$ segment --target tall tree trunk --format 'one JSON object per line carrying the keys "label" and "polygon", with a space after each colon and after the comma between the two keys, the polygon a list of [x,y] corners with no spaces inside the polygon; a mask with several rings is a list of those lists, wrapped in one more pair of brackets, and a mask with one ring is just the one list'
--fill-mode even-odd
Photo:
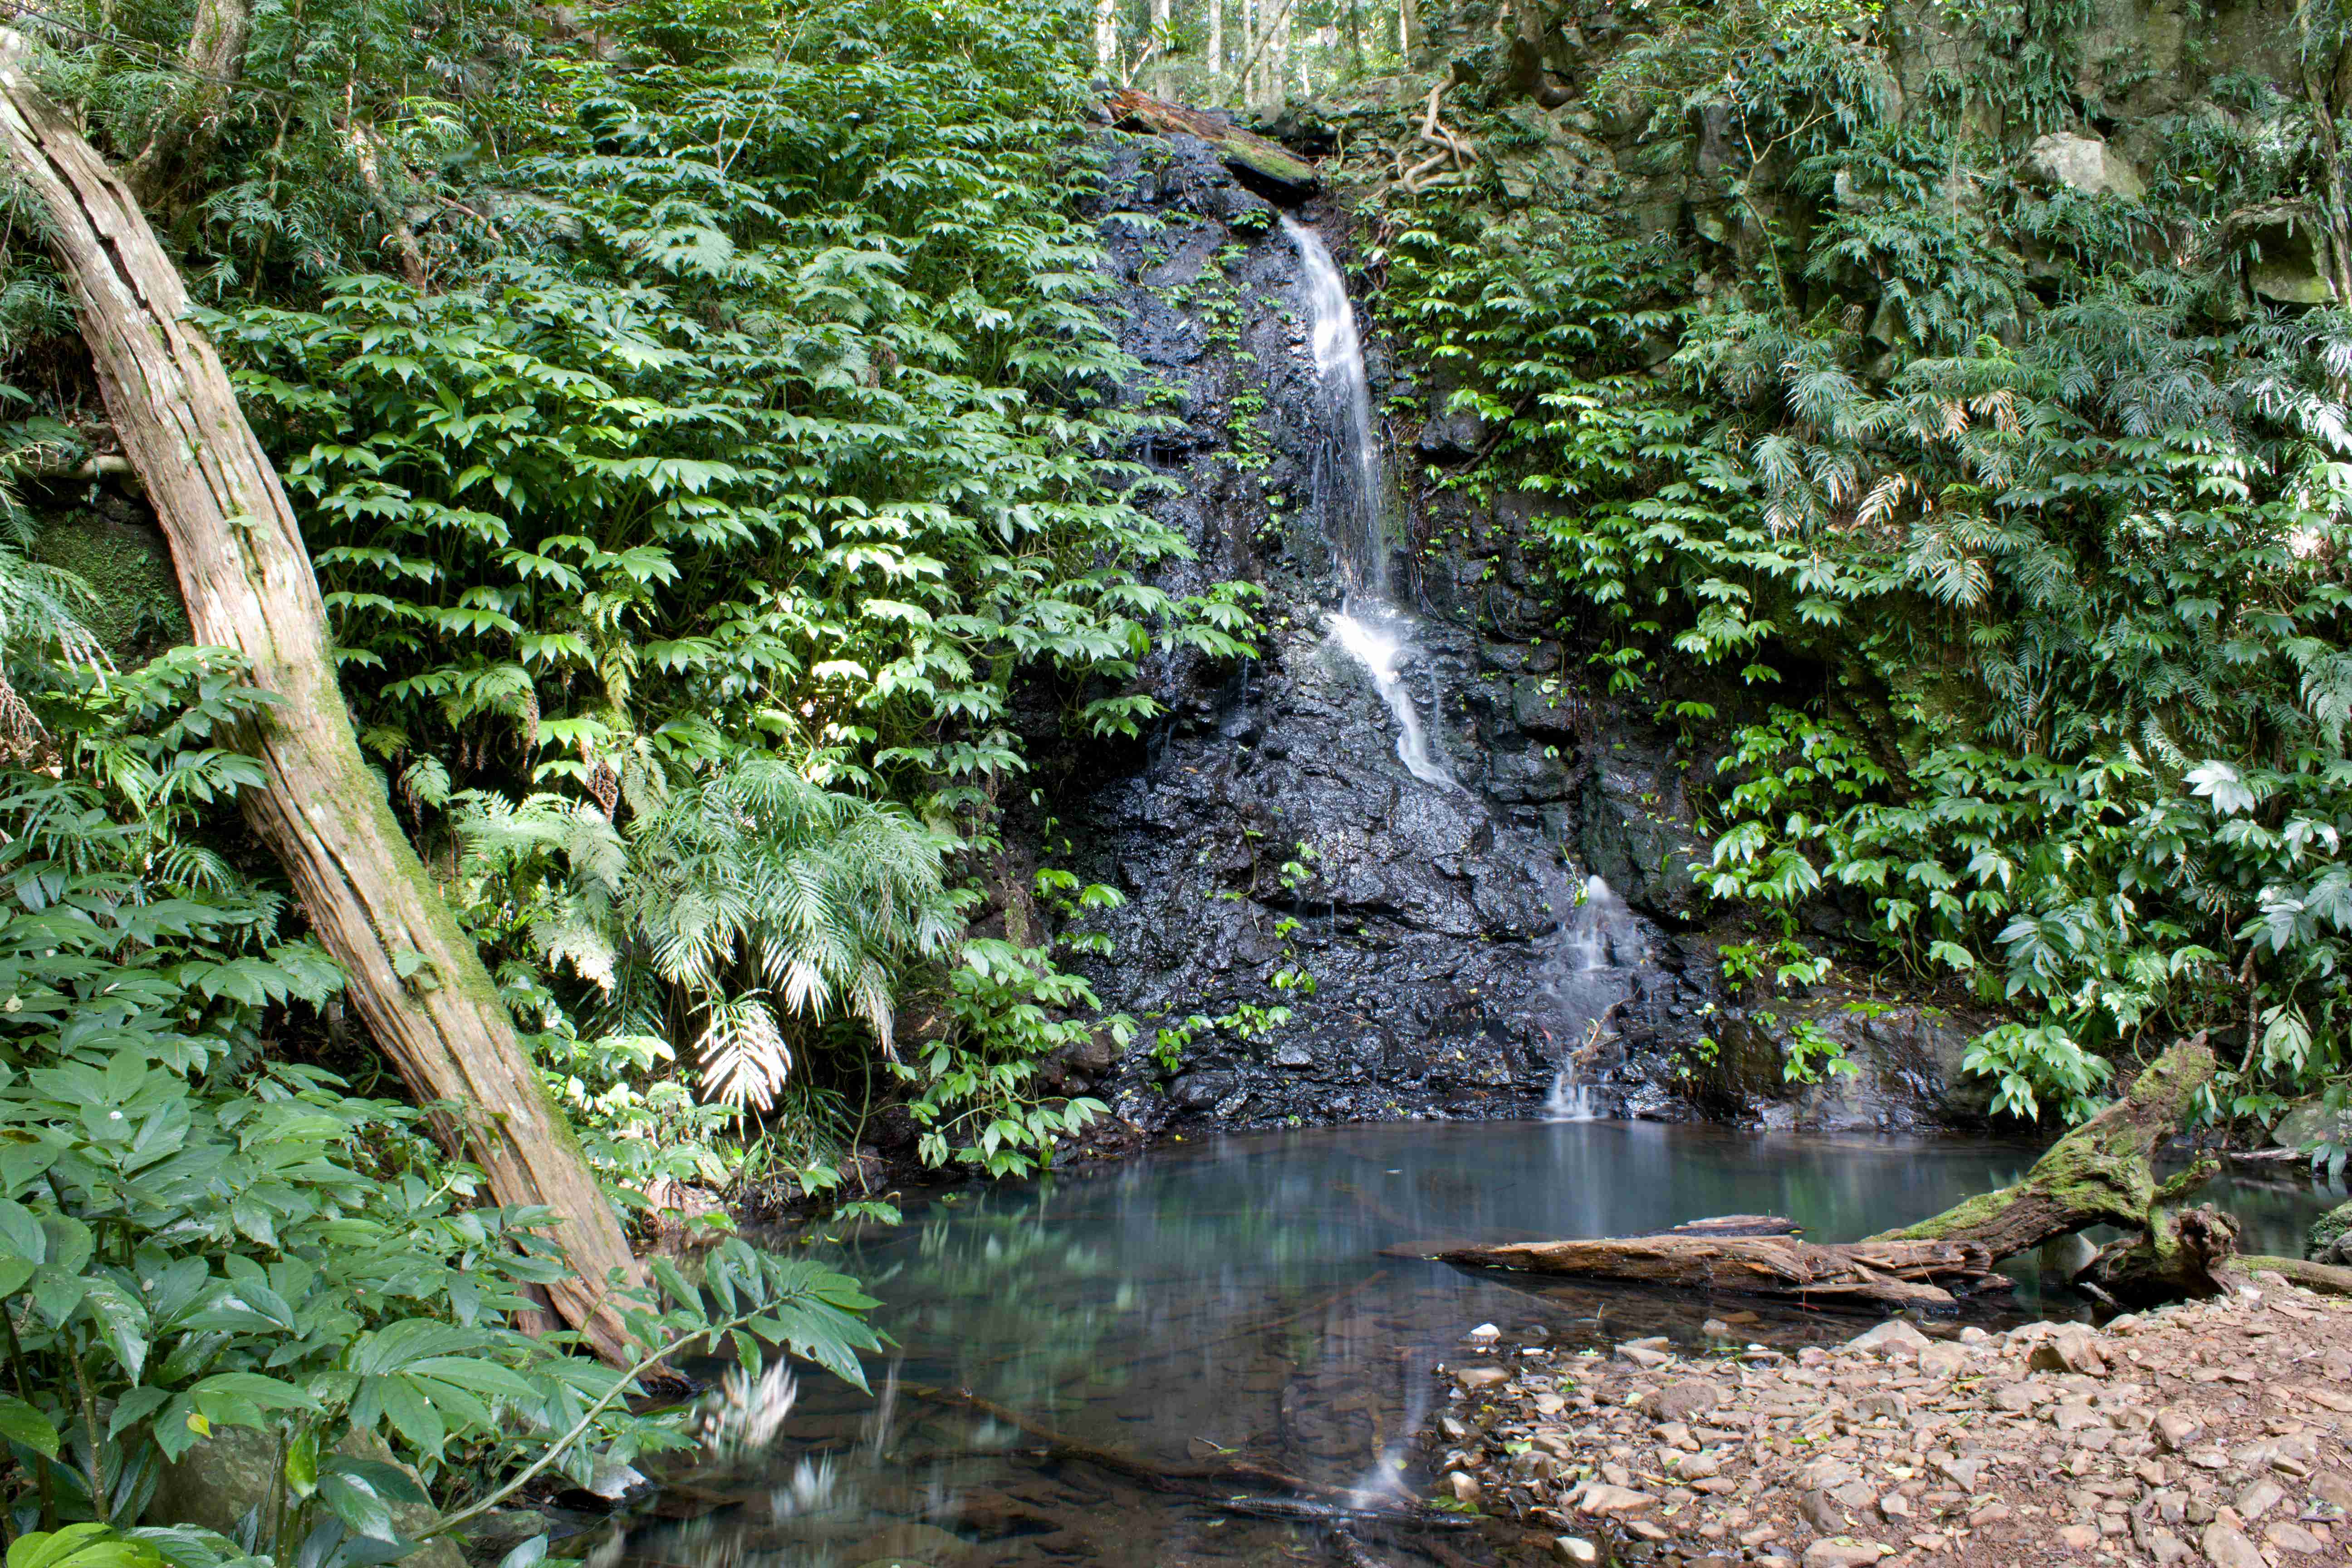
{"label": "tall tree trunk", "polygon": [[1236,0],[1238,20],[1241,27],[1240,52],[1242,63],[1236,74],[1236,89],[1244,110],[1254,110],[1255,106],[1254,71],[1259,46],[1259,25],[1265,0]]}
{"label": "tall tree trunk", "polygon": [[1167,42],[1172,25],[1171,0],[1150,0],[1150,9],[1152,40],[1160,45],[1162,55],[1170,52]]}
{"label": "tall tree trunk", "polygon": [[1213,104],[1222,99],[1221,84],[1223,63],[1223,0],[1208,0],[1207,69],[1210,86],[1209,99]]}
{"label": "tall tree trunk", "polygon": [[1411,68],[1413,52],[1420,39],[1420,27],[1417,0],[1399,0],[1398,28],[1400,56],[1406,68]]}
{"label": "tall tree trunk", "polygon": [[2311,111],[2322,164],[2324,208],[2329,224],[2329,278],[2338,307],[2352,304],[2352,210],[2348,210],[2342,177],[2342,154],[2336,132],[2332,98],[2308,58],[2303,65],[2306,99]]}
{"label": "tall tree trunk", "polygon": [[0,139],[8,163],[47,213],[49,240],[71,287],[109,415],[165,530],[196,641],[237,648],[278,701],[273,716],[247,737],[269,781],[243,796],[249,822],[279,858],[315,932],[341,963],[369,1030],[420,1099],[456,1102],[444,1133],[487,1172],[492,1193],[506,1205],[543,1205],[557,1216],[555,1236],[576,1274],[550,1289],[556,1310],[609,1359],[625,1356],[630,1341],[611,1300],[614,1285],[642,1279],[617,1219],[520,1046],[486,969],[400,830],[359,749],[332,667],[325,608],[287,495],[241,411],[216,351],[186,320],[191,307],[181,279],[124,185],[26,75],[25,40],[0,27]]}
{"label": "tall tree trunk", "polygon": [[1094,39],[1098,68],[1107,78],[1114,75],[1118,55],[1118,0],[1096,0],[1094,14]]}
{"label": "tall tree trunk", "polygon": [[421,293],[429,287],[422,248],[383,172],[384,149],[382,138],[370,124],[354,120],[346,129],[346,139],[363,188],[385,231],[384,246],[392,251],[404,280]]}
{"label": "tall tree trunk", "polygon": [[181,86],[162,108],[162,118],[149,142],[124,171],[125,181],[143,199],[152,203],[176,167],[202,160],[216,137],[221,116],[244,72],[251,20],[247,0],[201,0],[180,63]]}

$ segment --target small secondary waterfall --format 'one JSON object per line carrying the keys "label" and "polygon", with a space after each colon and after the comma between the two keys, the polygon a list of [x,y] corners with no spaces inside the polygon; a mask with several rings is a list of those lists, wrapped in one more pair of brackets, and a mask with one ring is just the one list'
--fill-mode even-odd
{"label": "small secondary waterfall", "polygon": [[1328,616],[1329,639],[1365,670],[1399,727],[1397,755],[1414,778],[1441,788],[1460,787],[1433,753],[1416,706],[1404,686],[1400,667],[1412,649],[1412,619],[1390,600],[1384,492],[1361,343],[1343,276],[1316,231],[1286,216],[1281,226],[1301,257],[1313,355],[1334,416],[1333,428],[1317,465],[1314,481],[1326,531],[1338,560],[1343,592],[1342,606]]}
{"label": "small secondary waterfall", "polygon": [[1580,901],[1563,931],[1559,971],[1551,986],[1570,1037],[1544,1109],[1551,1120],[1581,1121],[1600,1117],[1587,1078],[1591,1056],[1600,1044],[1601,1020],[1627,994],[1629,973],[1641,961],[1641,936],[1630,910],[1600,876],[1588,877]]}

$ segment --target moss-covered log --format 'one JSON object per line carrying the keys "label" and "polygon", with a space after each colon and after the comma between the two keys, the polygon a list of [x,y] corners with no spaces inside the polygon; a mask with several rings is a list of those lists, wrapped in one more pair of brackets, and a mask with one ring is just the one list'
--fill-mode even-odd
{"label": "moss-covered log", "polygon": [[[2182,1210],[2162,1200],[2152,1205],[2140,1233],[2109,1245],[2073,1278],[2076,1284],[2100,1291],[2119,1305],[2143,1307],[2180,1299],[2205,1299],[2227,1293],[2232,1287],[2230,1268],[2236,1259],[2240,1226],[2232,1217],[2208,1205]],[[2202,1181],[2212,1167],[2201,1161],[2193,1180],[2173,1184],[2182,1191]]]}
{"label": "moss-covered log", "polygon": [[2299,1259],[2263,1255],[2243,1255],[2230,1260],[2226,1271],[2237,1279],[2251,1283],[2252,1277],[2264,1272],[2275,1272],[2294,1284],[2319,1293],[2352,1297],[2352,1267],[2333,1266]]}
{"label": "moss-covered log", "polygon": [[2024,1252],[2053,1238],[2103,1224],[2143,1230],[2161,1198],[2152,1163],[2155,1151],[2178,1127],[2215,1069],[2215,1058],[2202,1033],[2172,1046],[2137,1076],[2123,1098],[2058,1141],[2015,1185],[1968,1200],[1929,1219],[1871,1238],[1874,1241],[1966,1240],[1984,1246],[1998,1258]]}
{"label": "moss-covered log", "polygon": [[1272,188],[1264,194],[1296,200],[1310,195],[1320,182],[1316,167],[1272,141],[1238,129],[1222,117],[1171,103],[1131,89],[1114,90],[1107,103],[1107,110],[1118,124],[1162,134],[1180,133],[1193,135],[1213,146],[1236,174]]}

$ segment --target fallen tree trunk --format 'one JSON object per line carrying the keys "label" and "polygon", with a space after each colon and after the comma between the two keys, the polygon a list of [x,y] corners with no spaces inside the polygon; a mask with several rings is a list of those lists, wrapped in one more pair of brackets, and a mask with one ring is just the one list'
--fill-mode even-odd
{"label": "fallen tree trunk", "polygon": [[2264,1255],[2242,1255],[2231,1259],[2225,1267],[2235,1281],[2251,1282],[2253,1276],[2264,1272],[2275,1272],[2294,1284],[2319,1293],[2352,1297],[2352,1267],[2335,1266],[2301,1259]]}
{"label": "fallen tree trunk", "polygon": [[1994,1271],[1995,1261],[2098,1224],[2116,1225],[2140,1235],[2105,1251],[2076,1278],[2134,1299],[2216,1293],[2234,1260],[2235,1226],[2210,1209],[2180,1211],[2178,1205],[2217,1168],[2210,1161],[2162,1185],[2154,1178],[2153,1157],[2215,1071],[2215,1059],[2201,1034],[2173,1046],[2137,1076],[2122,1099],[2060,1140],[2036,1162],[2021,1183],[1963,1203],[1933,1218],[1854,1244],[1816,1245],[1775,1233],[1788,1222],[1748,1215],[1703,1221],[1650,1237],[1445,1247],[1423,1254],[1452,1263],[1876,1308],[1952,1305],[1957,1295],[2007,1289],[2011,1281]]}
{"label": "fallen tree trunk", "polygon": [[635,1360],[611,1292],[642,1279],[615,1215],[520,1046],[489,975],[397,825],[357,744],[331,662],[325,607],[289,500],[242,412],[214,346],[186,321],[191,307],[181,279],[122,183],[27,76],[24,38],[0,27],[0,152],[47,216],[47,238],[68,281],[110,419],[165,531],[196,642],[236,648],[278,700],[272,719],[238,740],[263,763],[268,784],[241,795],[251,826],[279,858],[315,933],[341,965],[372,1036],[420,1100],[455,1103],[457,1117],[441,1129],[455,1148],[481,1165],[499,1203],[547,1208],[575,1276],[550,1288],[556,1310],[609,1360]]}
{"label": "fallen tree trunk", "polygon": [[1438,1254],[1440,1261],[1746,1295],[1792,1298],[1817,1305],[1880,1309],[1951,1306],[1960,1294],[2008,1289],[2010,1281],[1993,1271],[1991,1254],[1974,1243],[1937,1241],[1815,1245],[1787,1236],[1716,1236],[1666,1234],[1643,1237],[1521,1243],[1457,1249]]}
{"label": "fallen tree trunk", "polygon": [[1872,1237],[1873,1242],[1958,1240],[1983,1246],[1998,1258],[2022,1253],[2055,1237],[2103,1224],[2145,1229],[2160,1197],[2151,1162],[2156,1148],[2174,1132],[2216,1068],[2215,1058],[2201,1033],[2168,1049],[2137,1076],[2123,1098],[2061,1139],[2034,1163],[2023,1182],[1972,1198],[1927,1220]]}
{"label": "fallen tree trunk", "polygon": [[1320,182],[1316,168],[1277,143],[1235,127],[1221,117],[1160,100],[1129,88],[1113,91],[1105,105],[1115,122],[1162,134],[1188,133],[1212,144],[1237,174],[1253,175],[1275,187],[1274,194],[1296,200],[1311,194]]}

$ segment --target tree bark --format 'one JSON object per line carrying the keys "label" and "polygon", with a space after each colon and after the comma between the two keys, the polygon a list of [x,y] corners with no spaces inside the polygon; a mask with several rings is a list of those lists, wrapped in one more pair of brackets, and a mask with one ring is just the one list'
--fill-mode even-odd
{"label": "tree bark", "polygon": [[1838,1246],[1814,1245],[1786,1236],[1748,1237],[1669,1233],[1643,1237],[1522,1243],[1453,1249],[1436,1255],[1440,1261],[1746,1295],[1791,1298],[1824,1307],[1850,1306],[1873,1310],[1952,1306],[1955,1288],[1966,1293],[2006,1289],[2011,1282],[1993,1272],[1991,1257],[1982,1247],[1965,1242],[1874,1242]]}
{"label": "tree bark", "polygon": [[1096,0],[1093,16],[1093,36],[1098,69],[1107,78],[1112,74],[1117,62],[1118,39],[1118,0]]}
{"label": "tree bark", "polygon": [[216,137],[221,115],[244,73],[251,21],[246,0],[201,0],[180,63],[185,84],[167,106],[150,142],[124,171],[124,180],[142,199],[152,204],[174,168],[203,158]]}
{"label": "tree bark", "polygon": [[248,821],[279,858],[315,932],[344,968],[357,1009],[415,1094],[457,1107],[442,1129],[453,1146],[479,1163],[502,1205],[546,1206],[575,1276],[551,1288],[556,1308],[607,1360],[625,1355],[630,1340],[611,1300],[614,1287],[641,1278],[616,1217],[523,1050],[487,971],[402,833],[357,744],[333,668],[325,607],[289,502],[241,410],[214,346],[185,320],[191,308],[181,279],[122,183],[28,78],[22,37],[0,27],[0,138],[8,162],[47,213],[49,241],[69,282],[110,416],[165,530],[196,641],[236,649],[278,701],[272,719],[244,738],[268,772],[268,787],[243,794]]}
{"label": "tree bark", "polygon": [[385,230],[385,246],[392,250],[404,281],[422,293],[429,287],[423,251],[383,173],[383,141],[371,125],[354,120],[347,128],[346,139],[365,193]]}
{"label": "tree bark", "polygon": [[2215,1058],[2201,1033],[2168,1049],[2136,1079],[2123,1098],[2057,1142],[2014,1186],[1972,1198],[1927,1220],[1875,1237],[1872,1240],[1966,1240],[1985,1247],[1998,1258],[2021,1253],[2057,1237],[2105,1223],[2135,1229],[2147,1228],[2160,1194],[2150,1161],[2158,1145],[2172,1134],[2215,1069]]}

